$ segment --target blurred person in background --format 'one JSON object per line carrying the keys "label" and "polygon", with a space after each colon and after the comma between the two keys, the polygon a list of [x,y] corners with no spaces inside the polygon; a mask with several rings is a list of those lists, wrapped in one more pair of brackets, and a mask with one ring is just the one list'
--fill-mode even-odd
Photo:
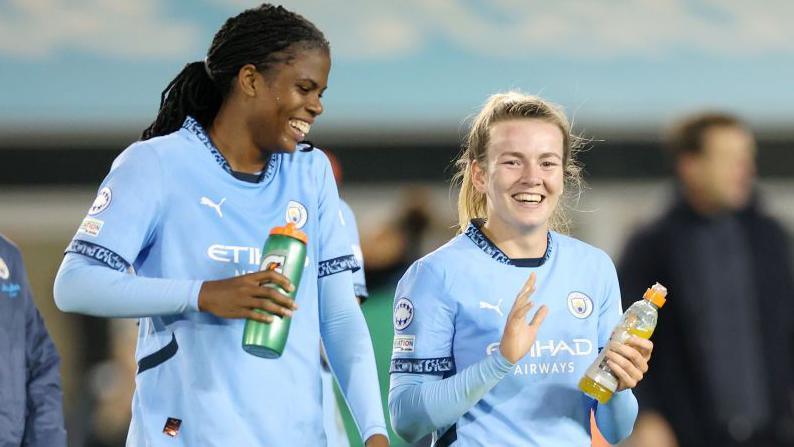
{"label": "blurred person in background", "polygon": [[762,212],[754,189],[756,144],[748,125],[726,113],[705,113],[686,118],[669,133],[668,144],[673,156],[677,183],[674,199],[667,211],[628,240],[619,268],[624,305],[641,295],[647,284],[657,281],[667,285],[672,295],[654,335],[654,368],[637,390],[641,411],[630,445],[640,447],[751,446],[756,447],[794,445],[792,410],[794,394],[793,344],[794,312],[794,283],[787,236],[779,223]]}
{"label": "blurred person in background", "polygon": [[[601,432],[610,442],[618,442],[630,434],[637,414],[637,402],[631,390],[646,373],[654,344],[633,335],[625,344],[609,343],[611,333],[621,316],[620,292],[615,267],[608,255],[601,250],[561,233],[567,230],[563,201],[566,193],[575,196],[580,184],[580,168],[574,157],[578,139],[572,134],[569,121],[558,107],[537,97],[511,92],[493,95],[475,118],[457,165],[461,188],[458,200],[459,226],[462,232],[442,247],[412,264],[398,284],[394,306],[394,337],[389,405],[393,429],[409,442],[432,432],[435,447],[456,445],[537,446],[581,446],[591,444],[591,411]],[[620,382],[609,403],[598,405],[578,389],[578,381],[602,349],[607,349],[606,360]]]}
{"label": "blurred person in background", "polygon": [[26,270],[19,249],[10,241],[0,234],[0,444],[4,447],[66,447],[66,432],[64,428],[63,406],[59,367],[60,359],[34,302]]}
{"label": "blurred person in background", "polygon": [[367,280],[372,290],[378,291],[387,290],[391,293],[400,277],[411,264],[426,252],[428,242],[434,249],[439,245],[434,245],[440,234],[444,241],[454,233],[447,228],[442,228],[437,221],[430,188],[417,185],[412,185],[403,188],[400,193],[401,197],[399,205],[393,213],[394,217],[373,230],[364,235],[364,240],[362,244],[364,258],[367,262]]}
{"label": "blurred person in background", "polygon": [[[324,445],[319,346],[320,336],[367,446],[388,446],[372,346],[365,320],[355,300],[351,272],[357,265],[339,213],[339,197],[328,160],[323,153],[301,142],[323,110],[322,99],[330,69],[330,44],[312,22],[282,7],[264,4],[228,19],[215,36],[204,60],[189,63],[163,91],[158,115],[139,141],[127,148],[114,162],[84,220],[68,248],[54,284],[55,300],[61,310],[98,316],[141,318],[136,353],[138,367],[127,446]],[[290,222],[308,236],[307,261],[295,301],[278,291],[295,289],[286,277],[272,270],[260,271],[261,248],[270,228]],[[248,355],[241,347],[245,318],[270,323],[276,315],[293,317],[285,352],[276,360]]]}
{"label": "blurred person in background", "polygon": [[109,357],[91,368],[86,377],[86,395],[80,400],[81,407],[82,441],[79,445],[86,447],[117,447],[125,444],[131,417],[131,403],[134,392],[137,367],[135,360],[135,349],[138,329],[135,319],[111,319],[108,332],[110,350]]}

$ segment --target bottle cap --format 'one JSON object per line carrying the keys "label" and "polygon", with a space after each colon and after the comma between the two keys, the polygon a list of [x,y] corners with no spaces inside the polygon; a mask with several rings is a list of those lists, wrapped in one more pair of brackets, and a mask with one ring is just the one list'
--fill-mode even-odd
{"label": "bottle cap", "polygon": [[290,222],[283,226],[277,226],[271,229],[269,235],[281,235],[293,238],[298,240],[305,244],[309,243],[308,242],[308,238],[306,234],[296,227],[294,223]]}
{"label": "bottle cap", "polygon": [[654,285],[647,289],[643,296],[643,298],[649,301],[655,305],[660,308],[664,305],[666,301],[667,289],[663,286],[657,282]]}

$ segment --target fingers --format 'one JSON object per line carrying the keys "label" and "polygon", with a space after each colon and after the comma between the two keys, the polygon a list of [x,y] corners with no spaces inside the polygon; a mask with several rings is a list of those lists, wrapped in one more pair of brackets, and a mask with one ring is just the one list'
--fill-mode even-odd
{"label": "fingers", "polygon": [[615,375],[620,381],[622,389],[635,387],[641,381],[648,369],[648,365],[644,356],[636,349],[625,344],[611,343],[606,354],[607,363]]}
{"label": "fingers", "polygon": [[651,354],[653,350],[653,343],[649,340],[637,336],[633,336],[626,340],[625,344],[630,346],[634,348],[641,353],[646,362],[650,360]]}
{"label": "fingers", "polygon": [[536,327],[536,328],[540,326],[546,317],[548,313],[548,306],[542,304],[539,309],[535,313],[532,319],[529,324],[531,326]]}
{"label": "fingers", "polygon": [[246,318],[255,321],[257,321],[269,324],[273,322],[274,318],[273,316],[264,312],[257,311],[253,309],[248,309],[243,316],[241,314],[241,318]]}
{"label": "fingers", "polygon": [[248,279],[255,281],[258,285],[262,285],[271,283],[280,287],[284,290],[290,293],[295,289],[288,278],[282,274],[272,270],[264,270],[257,272],[244,276]]}
{"label": "fingers", "polygon": [[532,272],[517,296],[510,311],[511,314],[523,311],[524,315],[526,315],[526,313],[532,305],[529,301],[529,298],[535,289],[536,273]]}
{"label": "fingers", "polygon": [[[294,310],[298,307],[296,302],[288,296],[281,293],[276,289],[272,287],[252,287],[246,291],[248,296],[265,301],[271,301],[282,307]],[[261,306],[252,306],[256,308]]]}

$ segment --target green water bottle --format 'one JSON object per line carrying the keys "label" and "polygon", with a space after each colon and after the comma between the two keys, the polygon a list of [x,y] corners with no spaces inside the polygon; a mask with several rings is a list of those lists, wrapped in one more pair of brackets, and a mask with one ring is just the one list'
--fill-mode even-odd
{"label": "green water bottle", "polygon": [[[295,227],[292,222],[282,227],[274,227],[271,231],[262,251],[263,255],[260,270],[272,270],[282,274],[287,277],[294,287],[292,292],[288,293],[279,286],[271,284],[263,286],[275,288],[281,293],[294,300],[297,293],[306,258],[307,235]],[[282,355],[288,336],[291,318],[273,314],[256,308],[256,312],[269,314],[273,316],[273,320],[270,324],[248,319],[245,324],[242,342],[243,349],[250,354],[260,357],[272,359]]]}

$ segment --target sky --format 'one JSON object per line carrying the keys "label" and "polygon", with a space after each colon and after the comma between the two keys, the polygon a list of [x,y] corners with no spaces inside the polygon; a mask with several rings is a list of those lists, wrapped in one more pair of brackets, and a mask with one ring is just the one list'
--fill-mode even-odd
{"label": "sky", "polygon": [[[738,113],[760,127],[785,127],[794,112],[794,56],[794,2],[783,0],[616,0],[605,1],[467,0],[349,0],[345,1],[295,0],[283,4],[313,21],[331,41],[333,66],[324,104],[326,112],[316,125],[325,129],[387,131],[458,129],[493,92],[514,89],[540,95],[563,106],[578,125],[628,131],[665,125],[683,113],[719,108]],[[185,63],[203,59],[212,37],[226,18],[258,3],[239,0],[0,0],[0,132],[79,130],[101,131],[143,127],[154,117],[161,91]]]}

